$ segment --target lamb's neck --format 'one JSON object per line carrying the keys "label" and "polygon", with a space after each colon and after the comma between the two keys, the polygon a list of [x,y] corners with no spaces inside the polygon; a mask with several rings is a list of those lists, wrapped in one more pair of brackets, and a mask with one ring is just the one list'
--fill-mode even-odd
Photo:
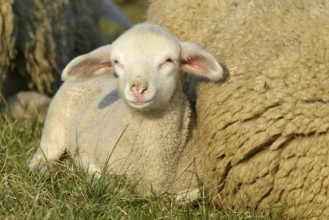
{"label": "lamb's neck", "polygon": [[167,106],[163,109],[152,112],[141,113],[132,111],[133,115],[128,127],[130,134],[131,142],[135,152],[140,155],[139,162],[141,163],[139,166],[146,170],[150,170],[150,172],[165,172],[168,179],[170,175],[175,173],[177,164],[184,149],[185,144],[188,139],[190,134],[191,110],[187,100],[185,96],[182,93],[180,96],[176,96],[174,100]]}
{"label": "lamb's neck", "polygon": [[[188,102],[185,96],[182,94],[178,96],[176,95],[169,105],[166,106],[162,109],[158,109],[153,111],[145,112],[132,112],[133,116],[131,126],[136,126],[134,129],[139,132],[137,135],[141,137],[148,137],[149,140],[152,140],[154,147],[168,148],[175,147],[177,151],[177,143],[184,143],[189,135],[191,116],[191,110]],[[149,132],[145,136],[141,135],[146,131]]]}

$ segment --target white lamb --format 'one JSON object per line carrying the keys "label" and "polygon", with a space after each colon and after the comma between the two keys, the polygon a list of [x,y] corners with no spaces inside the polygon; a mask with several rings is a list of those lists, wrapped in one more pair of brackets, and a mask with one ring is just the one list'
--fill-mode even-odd
{"label": "white lamb", "polygon": [[136,191],[145,195],[167,193],[178,195],[194,196],[198,188],[198,180],[195,168],[193,154],[196,150],[191,141],[192,118],[190,106],[182,90],[181,71],[192,73],[202,76],[214,81],[219,80],[223,74],[223,69],[212,55],[194,44],[180,41],[159,26],[145,23],[134,26],[110,45],[101,47],[87,54],[78,57],[71,61],[63,71],[62,76],[64,83],[52,101],[47,116],[40,146],[29,162],[30,169],[44,172],[46,163],[58,160],[66,151],[71,155],[75,162],[92,173],[100,174],[105,170],[110,173],[127,175],[128,181],[137,183]]}

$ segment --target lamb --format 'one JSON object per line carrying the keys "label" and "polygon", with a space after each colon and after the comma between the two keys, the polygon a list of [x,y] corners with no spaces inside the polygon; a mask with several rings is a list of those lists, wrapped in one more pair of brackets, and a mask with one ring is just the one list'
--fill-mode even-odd
{"label": "lamb", "polygon": [[310,1],[290,0],[271,1],[267,0],[220,0],[196,1],[151,0],[148,13],[148,21],[161,25],[183,40],[192,41],[207,49],[219,59],[229,75],[229,79],[221,85],[201,82],[196,91],[196,106],[197,122],[195,138],[198,140],[204,185],[211,199],[221,208],[254,208],[270,210],[278,208],[289,218],[312,218],[327,219],[329,215],[329,166],[328,162],[329,146],[329,60],[328,52],[329,46],[329,2],[321,0]]}
{"label": "lamb", "polygon": [[222,78],[223,69],[214,57],[206,51],[192,43],[179,41],[172,35],[161,27],[147,23],[143,23],[135,26],[121,36],[110,45],[103,46],[87,54],[79,56],[70,62],[63,71],[62,76],[65,82],[53,99],[48,112],[41,140],[40,146],[35,153],[29,163],[30,169],[45,172],[46,164],[59,159],[65,151],[69,152],[76,164],[81,166],[93,175],[102,175],[102,170],[111,173],[126,175],[129,182],[137,183],[136,192],[146,195],[167,193],[176,195],[178,199],[195,199],[198,194],[198,178],[193,156],[197,150],[191,140],[193,128],[193,116],[188,102],[182,91],[181,71],[188,72],[216,81]]}

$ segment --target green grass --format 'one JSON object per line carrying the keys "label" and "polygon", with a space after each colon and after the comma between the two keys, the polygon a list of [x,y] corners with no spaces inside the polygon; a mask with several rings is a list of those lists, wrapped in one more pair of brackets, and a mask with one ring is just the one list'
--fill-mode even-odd
{"label": "green grass", "polygon": [[44,177],[29,171],[26,161],[38,145],[41,134],[42,124],[35,120],[29,121],[16,121],[5,115],[0,115],[0,219],[268,219],[268,215],[263,215],[259,213],[228,210],[217,211],[205,197],[192,203],[182,204],[166,196],[159,197],[151,196],[147,197],[134,194],[132,186],[127,184],[124,178],[109,176],[96,180],[89,177],[75,166],[69,158],[53,166],[48,176]]}

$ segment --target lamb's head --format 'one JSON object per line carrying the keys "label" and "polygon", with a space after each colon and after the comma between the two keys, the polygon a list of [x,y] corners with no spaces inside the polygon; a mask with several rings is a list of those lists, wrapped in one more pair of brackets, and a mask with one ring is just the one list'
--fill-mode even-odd
{"label": "lamb's head", "polygon": [[192,73],[202,76],[214,81],[219,80],[223,74],[223,69],[212,55],[203,49],[191,43],[178,41],[176,38],[159,26],[144,23],[136,25],[121,36],[110,45],[101,47],[87,54],[78,57],[71,61],[64,70],[62,76],[63,80],[72,80],[106,74],[114,74],[117,78],[119,92],[124,100],[133,108],[142,110],[157,109],[170,101],[180,82],[180,75],[181,71]]}

